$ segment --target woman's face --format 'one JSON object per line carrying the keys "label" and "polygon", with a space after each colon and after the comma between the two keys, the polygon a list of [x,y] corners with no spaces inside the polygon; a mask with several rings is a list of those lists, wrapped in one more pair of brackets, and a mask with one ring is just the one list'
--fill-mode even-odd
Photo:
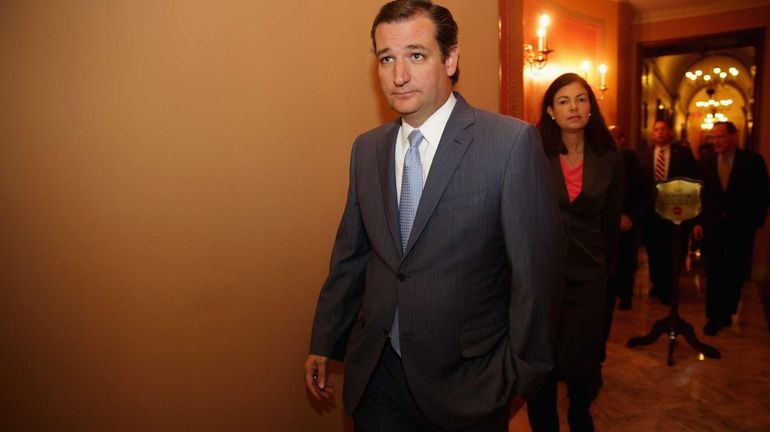
{"label": "woman's face", "polygon": [[589,120],[591,108],[587,91],[579,82],[574,82],[563,87],[556,92],[553,102],[553,106],[547,107],[547,112],[556,122],[562,131],[579,131],[584,129]]}

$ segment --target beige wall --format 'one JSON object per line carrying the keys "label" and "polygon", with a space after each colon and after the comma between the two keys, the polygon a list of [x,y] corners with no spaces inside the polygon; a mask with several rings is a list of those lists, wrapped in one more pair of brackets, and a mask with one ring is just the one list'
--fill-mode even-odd
{"label": "beige wall", "polygon": [[[756,77],[762,91],[762,97],[759,107],[759,116],[755,123],[759,128],[758,150],[763,156],[766,162],[770,162],[770,110],[767,102],[770,98],[770,40],[770,5],[717,14],[633,25],[634,45],[624,60],[636,65],[637,61],[638,44],[656,41],[665,41],[692,37],[702,34],[714,34],[752,28],[764,27],[766,32],[763,56],[764,62],[762,75]],[[770,280],[770,230],[767,226],[760,231],[755,245],[754,268],[754,278]],[[638,129],[638,104],[634,104],[632,111],[632,130]],[[632,95],[637,94],[639,84],[635,79],[632,83]]]}
{"label": "beige wall", "polygon": [[[369,27],[381,1],[273,2],[92,1],[30,2],[9,0],[0,3],[0,280],[0,384],[0,416],[4,430],[187,430],[337,431],[343,429],[341,405],[323,416],[306,399],[302,375],[314,305],[325,271],[346,188],[349,147],[355,135],[392,117],[379,100],[368,37]],[[446,0],[461,26],[461,91],[471,103],[493,110],[498,108],[497,0]]]}

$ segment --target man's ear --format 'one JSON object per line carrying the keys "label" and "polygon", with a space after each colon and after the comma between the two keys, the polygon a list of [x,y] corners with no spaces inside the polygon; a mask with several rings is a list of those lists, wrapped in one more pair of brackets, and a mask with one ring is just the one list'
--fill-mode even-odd
{"label": "man's ear", "polygon": [[458,62],[459,58],[459,45],[454,45],[449,49],[444,62],[446,68],[447,74],[450,77],[454,75],[457,69]]}

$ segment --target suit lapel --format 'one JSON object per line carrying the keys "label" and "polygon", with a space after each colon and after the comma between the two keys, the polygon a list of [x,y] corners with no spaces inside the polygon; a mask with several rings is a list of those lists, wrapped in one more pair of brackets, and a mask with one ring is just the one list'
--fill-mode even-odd
{"label": "suit lapel", "polygon": [[746,160],[744,157],[745,155],[741,150],[736,148],[735,150],[733,162],[728,179],[727,189],[730,189],[734,182],[736,178],[737,173],[741,171]]}
{"label": "suit lapel", "polygon": [[384,139],[378,145],[377,150],[378,170],[380,178],[381,192],[388,228],[390,232],[394,247],[397,251],[397,256],[402,257],[402,251],[400,237],[400,230],[398,214],[398,199],[396,190],[395,171],[395,162],[394,164],[395,153],[396,135],[400,126],[400,120],[398,120],[386,131]]}
{"label": "suit lapel", "polygon": [[407,255],[421,234],[462,158],[472,141],[472,137],[470,125],[475,121],[473,109],[457,93],[457,103],[446,125],[440,142],[432,163],[422,194],[408,243],[404,252]]}
{"label": "suit lapel", "polygon": [[669,147],[670,154],[669,167],[667,179],[678,177],[685,177],[681,171],[683,166],[684,166],[682,162],[683,158],[683,152],[677,147],[672,143]]}

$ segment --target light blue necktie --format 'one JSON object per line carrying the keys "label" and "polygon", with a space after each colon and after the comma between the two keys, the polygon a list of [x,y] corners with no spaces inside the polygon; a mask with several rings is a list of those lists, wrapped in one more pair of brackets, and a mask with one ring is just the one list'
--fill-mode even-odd
{"label": "light blue necktie", "polygon": [[[423,139],[423,135],[417,128],[408,135],[409,147],[405,155],[402,178],[399,208],[399,216],[402,250],[406,249],[419,203],[423,187],[423,169],[419,151],[419,147]],[[396,352],[401,356],[400,337],[399,314],[397,305],[390,333],[391,344]]]}

